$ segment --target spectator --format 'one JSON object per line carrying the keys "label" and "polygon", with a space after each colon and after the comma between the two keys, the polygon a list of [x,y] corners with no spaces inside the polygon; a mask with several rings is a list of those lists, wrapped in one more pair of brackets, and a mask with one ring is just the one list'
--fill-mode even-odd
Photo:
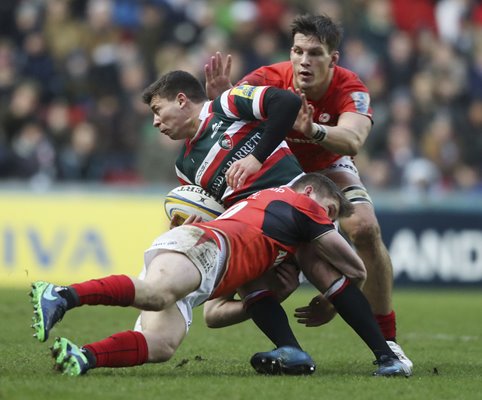
{"label": "spectator", "polygon": [[[40,147],[53,149],[54,159],[65,158],[67,149],[79,156],[72,148],[74,127],[89,125],[95,133],[93,151],[96,160],[101,153],[103,161],[91,172],[78,173],[79,180],[94,179],[116,183],[120,180],[157,182],[173,179],[169,171],[160,171],[163,161],[169,159],[171,149],[152,135],[149,118],[139,98],[139,92],[146,82],[169,70],[184,69],[202,78],[204,64],[215,50],[224,50],[234,56],[232,80],[237,80],[256,67],[287,59],[286,48],[290,42],[289,25],[294,16],[305,12],[326,13],[346,27],[341,65],[356,71],[370,88],[374,113],[374,126],[363,153],[358,156],[357,164],[367,183],[380,188],[400,188],[404,183],[405,170],[399,160],[426,160],[434,165],[441,180],[437,187],[447,190],[478,190],[482,184],[482,152],[480,120],[482,92],[482,7],[479,2],[468,0],[341,0],[310,0],[302,1],[246,0],[209,2],[205,0],[191,1],[151,0],[136,2],[121,0],[66,1],[62,0],[25,0],[16,2],[4,0],[0,8],[0,177],[30,179],[40,167],[13,168],[14,163],[36,136]],[[58,179],[65,179],[68,174],[64,171],[58,174]],[[377,173],[370,173],[366,168],[376,169]]]}

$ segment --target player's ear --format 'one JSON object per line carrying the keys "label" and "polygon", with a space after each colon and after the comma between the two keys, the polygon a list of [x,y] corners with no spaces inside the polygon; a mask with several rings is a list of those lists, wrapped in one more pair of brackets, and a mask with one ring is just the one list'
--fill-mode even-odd
{"label": "player's ear", "polygon": [[176,101],[181,109],[184,107],[188,100],[188,98],[184,93],[180,92],[181,93],[178,93],[176,97]]}
{"label": "player's ear", "polygon": [[340,55],[338,51],[334,51],[331,55],[331,61],[329,65],[330,68],[334,68],[334,66],[338,63]]}
{"label": "player's ear", "polygon": [[314,189],[312,185],[306,185],[303,191],[304,194],[308,196],[309,196],[313,193]]}

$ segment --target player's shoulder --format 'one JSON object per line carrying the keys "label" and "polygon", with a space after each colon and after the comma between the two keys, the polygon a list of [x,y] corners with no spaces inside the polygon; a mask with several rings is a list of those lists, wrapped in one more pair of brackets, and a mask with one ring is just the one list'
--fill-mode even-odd
{"label": "player's shoulder", "polygon": [[269,65],[260,67],[245,77],[245,80],[252,84],[260,85],[260,84],[278,87],[285,88],[291,85],[293,72],[292,65],[290,61],[285,61],[283,62],[276,63]]}
{"label": "player's shoulder", "polygon": [[335,78],[337,88],[341,89],[345,88],[346,90],[353,91],[354,90],[364,92],[368,92],[368,89],[357,74],[350,70],[337,65],[335,68],[334,80]]}

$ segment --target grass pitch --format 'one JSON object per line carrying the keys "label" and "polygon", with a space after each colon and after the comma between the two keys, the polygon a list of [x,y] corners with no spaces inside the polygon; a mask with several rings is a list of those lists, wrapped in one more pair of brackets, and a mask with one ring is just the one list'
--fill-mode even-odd
{"label": "grass pitch", "polygon": [[[191,331],[172,360],[167,363],[130,368],[92,370],[86,376],[72,378],[60,375],[53,370],[49,349],[55,336],[62,335],[80,344],[96,341],[116,332],[131,328],[137,314],[136,310],[107,307],[85,307],[71,311],[53,331],[47,343],[41,344],[32,338],[31,322],[32,308],[25,290],[0,289],[1,340],[0,345],[0,399],[33,399],[37,400],[76,399],[89,400],[176,399],[291,399],[425,399],[482,399],[482,293],[475,290],[397,290],[393,296],[398,317],[398,340],[415,365],[414,376],[410,378],[375,378],[370,375],[375,368],[372,354],[338,316],[331,324],[317,328],[308,328],[292,323],[299,340],[317,363],[316,374],[306,377],[278,376],[274,377],[258,376],[248,364],[252,353],[271,349],[272,345],[256,329],[250,321],[233,327],[216,330],[205,328],[200,308],[196,312]],[[283,304],[291,316],[295,307],[307,304],[313,295],[313,291],[301,289]]]}

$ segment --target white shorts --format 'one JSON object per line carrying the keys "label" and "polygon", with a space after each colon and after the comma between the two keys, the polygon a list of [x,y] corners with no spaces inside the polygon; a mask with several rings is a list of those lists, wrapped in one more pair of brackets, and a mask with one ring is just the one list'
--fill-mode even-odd
{"label": "white shorts", "polygon": [[[176,302],[178,308],[185,319],[187,332],[192,322],[192,309],[197,306],[205,302],[211,295],[219,279],[223,274],[227,248],[225,240],[223,236],[213,231],[218,239],[220,246],[214,240],[199,240],[206,234],[201,228],[190,225],[185,225],[173,229],[158,237],[144,254],[144,266],[143,270],[139,276],[139,279],[144,279],[150,264],[154,258],[165,250],[175,251],[184,254],[191,260],[201,273],[201,282],[198,289]],[[140,318],[138,318],[134,329],[141,332]]]}

